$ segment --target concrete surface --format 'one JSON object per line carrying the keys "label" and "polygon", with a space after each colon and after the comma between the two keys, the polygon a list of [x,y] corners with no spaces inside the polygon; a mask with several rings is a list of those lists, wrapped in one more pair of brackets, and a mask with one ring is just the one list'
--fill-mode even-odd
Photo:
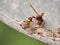
{"label": "concrete surface", "polygon": [[23,29],[22,29],[18,23],[19,22],[17,22],[13,19],[5,14],[2,14],[1,16],[0,14],[1,18],[0,20],[9,26],[13,28],[22,33],[26,34],[26,35],[38,40],[39,40],[48,44],[53,45],[60,45],[60,43],[56,41],[54,41],[51,39],[47,37],[41,37],[41,39],[38,35],[34,34],[36,35],[30,35]]}
{"label": "concrete surface", "polygon": [[0,12],[2,12],[8,14],[8,16],[9,16],[14,19],[16,18],[20,18],[23,19],[23,20],[32,15],[36,15],[33,11],[29,6],[28,4],[31,3],[40,13],[43,12],[45,13],[44,17],[45,23],[46,21],[46,26],[50,29],[55,29],[60,26],[60,0],[0,0]]}
{"label": "concrete surface", "polygon": [[[19,31],[24,33],[25,32],[26,33],[24,30],[20,31],[22,29],[17,22],[15,21],[16,18],[20,18],[24,20],[30,16],[35,15],[36,16],[36,15],[33,11],[29,6],[28,4],[31,3],[41,13],[41,12],[44,12],[45,14],[43,18],[44,18],[44,21],[45,21],[46,25],[49,29],[51,29],[54,31],[57,28],[60,27],[60,0],[40,0],[38,1],[38,0],[0,0],[0,12],[3,12],[0,14],[0,18],[2,21],[14,28],[17,29]],[[47,41],[45,39],[43,39],[43,42],[45,40],[45,42],[48,42],[50,45],[51,43],[55,45],[58,45],[58,43],[56,44],[56,42],[54,42],[49,39],[47,39]],[[31,37],[36,38],[34,36]],[[41,40],[38,38],[38,40]],[[5,15],[7,15],[6,17]],[[12,20],[11,22],[10,20]],[[49,41],[51,41],[50,43]],[[3,14],[5,14],[3,15]],[[12,22],[14,22],[12,23]],[[27,35],[29,35],[27,34]],[[24,32],[23,32],[24,31]]]}

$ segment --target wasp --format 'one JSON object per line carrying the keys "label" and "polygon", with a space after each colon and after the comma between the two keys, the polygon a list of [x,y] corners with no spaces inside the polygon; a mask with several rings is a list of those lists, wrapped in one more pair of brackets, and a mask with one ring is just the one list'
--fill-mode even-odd
{"label": "wasp", "polygon": [[39,25],[43,23],[43,17],[44,13],[39,14],[37,10],[30,4],[29,5],[37,15],[36,17],[34,16],[29,17],[28,20],[26,20],[28,24],[32,21],[33,17],[34,18],[37,20],[37,24],[39,24]]}

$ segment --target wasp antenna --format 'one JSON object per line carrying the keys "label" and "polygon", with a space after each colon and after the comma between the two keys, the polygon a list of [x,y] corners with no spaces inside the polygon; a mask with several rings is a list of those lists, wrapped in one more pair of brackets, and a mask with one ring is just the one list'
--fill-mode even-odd
{"label": "wasp antenna", "polygon": [[39,15],[38,11],[30,4],[29,5],[37,15]]}

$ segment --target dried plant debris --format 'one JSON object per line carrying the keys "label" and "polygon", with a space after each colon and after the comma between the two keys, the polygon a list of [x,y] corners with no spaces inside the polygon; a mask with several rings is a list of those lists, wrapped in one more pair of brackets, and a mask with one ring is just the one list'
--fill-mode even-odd
{"label": "dried plant debris", "polygon": [[25,21],[20,20],[19,22],[17,19],[17,21],[20,25],[27,33],[28,34],[33,35],[34,34],[38,34],[36,35],[40,37],[39,38],[43,37],[47,37],[54,41],[60,41],[60,27],[58,28],[56,28],[58,29],[54,32],[46,27],[45,28],[45,23],[43,19],[43,17],[44,13],[39,14],[30,3],[30,6],[34,11],[37,15],[36,17],[34,16],[30,17]]}
{"label": "dried plant debris", "polygon": [[60,41],[60,27],[58,28],[57,29],[54,33],[52,30],[46,29],[48,28],[43,25],[45,24],[37,25],[39,24],[35,24],[37,23],[33,21],[29,24],[28,24],[24,21],[20,23],[21,27],[28,33],[26,34],[34,35],[32,34],[36,34],[41,37],[38,38],[45,37],[47,37],[53,40],[54,41]]}

